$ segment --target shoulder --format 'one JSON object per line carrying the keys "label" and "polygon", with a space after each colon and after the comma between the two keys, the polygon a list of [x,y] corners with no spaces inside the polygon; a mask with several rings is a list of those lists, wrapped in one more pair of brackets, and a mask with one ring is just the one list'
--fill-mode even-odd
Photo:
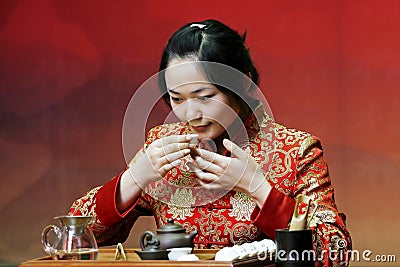
{"label": "shoulder", "polygon": [[277,145],[286,150],[291,150],[296,153],[298,157],[303,157],[308,154],[309,150],[315,147],[322,149],[321,144],[319,138],[315,136],[310,133],[300,130],[292,128],[289,128],[283,125],[277,123],[273,123],[274,126],[275,138]]}

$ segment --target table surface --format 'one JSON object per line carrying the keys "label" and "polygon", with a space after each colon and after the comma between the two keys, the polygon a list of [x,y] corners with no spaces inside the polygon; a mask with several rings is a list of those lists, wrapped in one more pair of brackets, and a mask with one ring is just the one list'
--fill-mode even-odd
{"label": "table surface", "polygon": [[259,260],[257,256],[241,260],[236,260],[232,262],[226,261],[215,261],[214,259],[215,255],[218,250],[212,249],[194,249],[193,253],[199,257],[200,261],[180,261],[158,260],[141,260],[135,252],[136,249],[124,249],[127,257],[127,262],[121,259],[117,260],[114,259],[115,255],[115,249],[99,249],[97,260],[72,260],[68,261],[62,260],[53,260],[49,257],[35,259],[20,263],[19,267],[46,267],[73,266],[82,267],[80,266],[91,267],[107,266],[120,267],[134,266],[153,267],[169,266],[190,267],[203,267],[207,266],[214,267],[232,267],[236,266],[245,267],[268,266],[275,266],[271,256],[269,255],[263,260]]}

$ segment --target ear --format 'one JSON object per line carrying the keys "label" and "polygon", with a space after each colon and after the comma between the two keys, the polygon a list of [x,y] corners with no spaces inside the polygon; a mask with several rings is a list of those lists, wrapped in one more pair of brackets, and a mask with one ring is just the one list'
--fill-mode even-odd
{"label": "ear", "polygon": [[248,77],[244,79],[243,83],[243,87],[248,94],[250,93],[250,89],[253,82],[252,80],[252,76],[251,72],[249,72],[245,75]]}
{"label": "ear", "polygon": [[252,78],[252,76],[251,72],[248,72],[247,75],[251,81]]}

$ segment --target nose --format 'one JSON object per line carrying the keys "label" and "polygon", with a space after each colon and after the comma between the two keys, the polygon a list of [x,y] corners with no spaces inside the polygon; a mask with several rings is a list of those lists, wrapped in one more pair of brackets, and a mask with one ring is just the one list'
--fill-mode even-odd
{"label": "nose", "polygon": [[201,120],[202,116],[202,113],[198,103],[196,103],[196,101],[192,99],[187,101],[186,102],[185,109],[186,119],[187,121],[200,120]]}

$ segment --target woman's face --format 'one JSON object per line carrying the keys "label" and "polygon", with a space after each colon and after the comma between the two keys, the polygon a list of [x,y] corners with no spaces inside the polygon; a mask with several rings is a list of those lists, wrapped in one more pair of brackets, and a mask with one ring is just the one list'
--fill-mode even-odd
{"label": "woman's face", "polygon": [[202,72],[198,68],[198,64],[193,64],[193,59],[172,59],[165,72],[165,78],[171,105],[174,112],[179,119],[187,123],[191,131],[199,136],[199,140],[206,138],[214,139],[218,137],[226,131],[238,117],[239,111],[239,105],[230,97],[223,93],[207,80]]}

